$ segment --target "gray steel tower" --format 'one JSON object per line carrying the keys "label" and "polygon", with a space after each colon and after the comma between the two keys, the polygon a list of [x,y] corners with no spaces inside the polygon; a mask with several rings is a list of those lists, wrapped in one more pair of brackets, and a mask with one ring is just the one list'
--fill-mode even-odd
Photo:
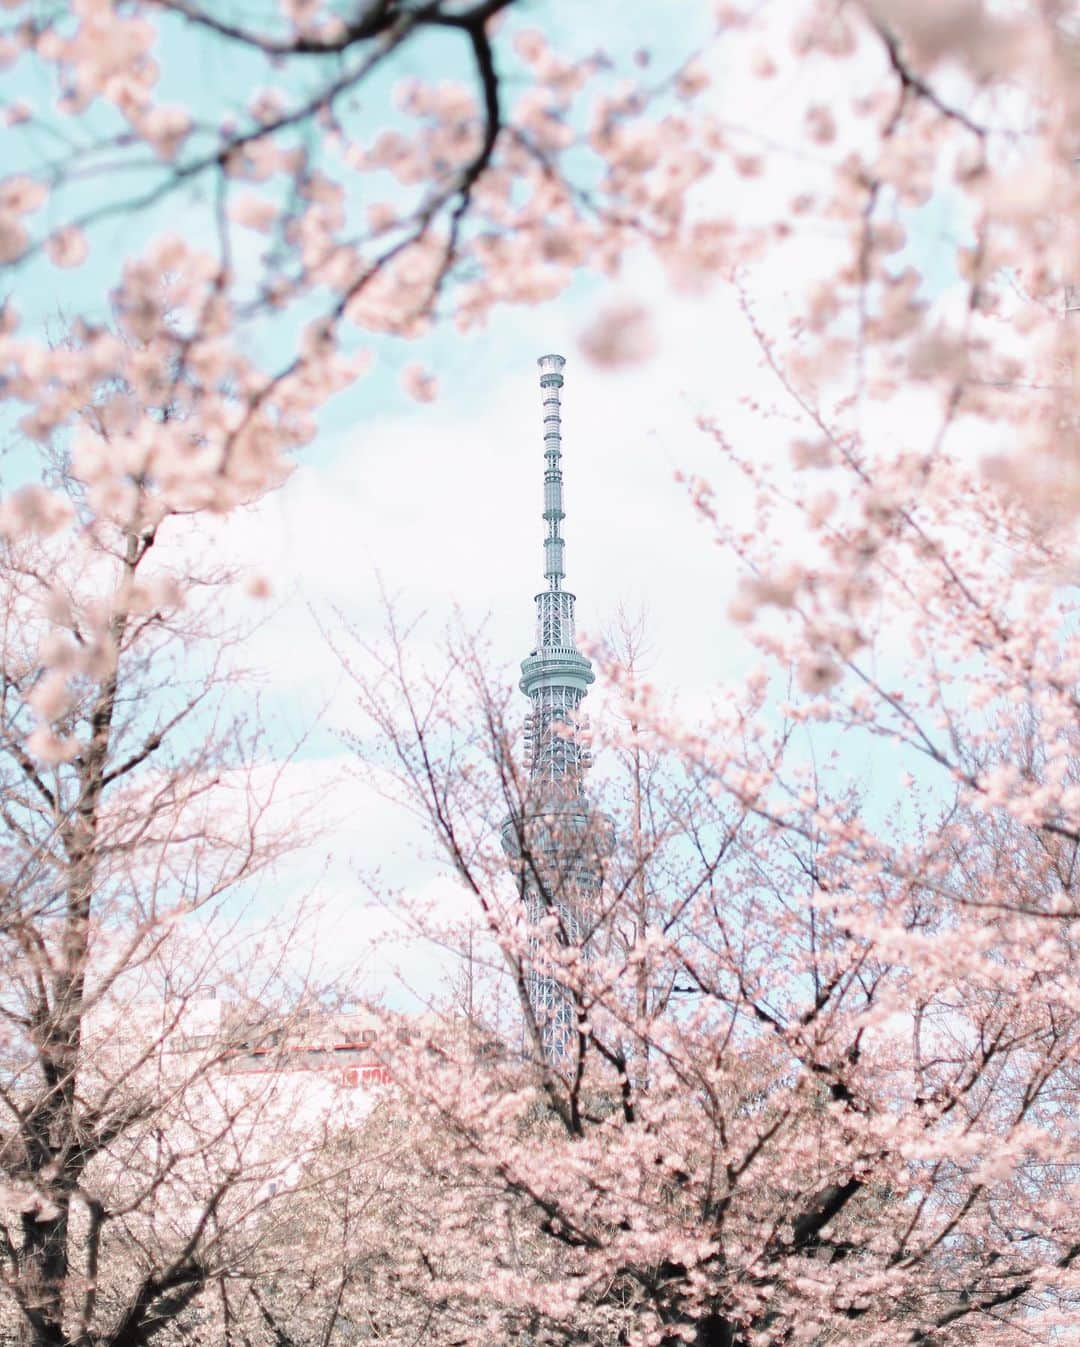
{"label": "gray steel tower", "polygon": [[[565,359],[557,354],[539,358],[544,424],[544,548],[546,589],[537,594],[537,645],[523,662],[520,689],[532,703],[525,730],[529,785],[522,809],[507,819],[502,828],[502,844],[515,867],[530,929],[527,993],[540,1030],[542,1048],[547,1060],[558,1067],[569,1060],[577,1038],[572,995],[559,981],[557,963],[563,950],[587,957],[603,875],[603,862],[613,848],[612,820],[590,808],[583,782],[591,758],[581,732],[587,727],[578,709],[594,676],[590,662],[575,646],[574,595],[563,589],[564,561],[560,399]],[[552,930],[550,938],[540,938],[541,923]]]}

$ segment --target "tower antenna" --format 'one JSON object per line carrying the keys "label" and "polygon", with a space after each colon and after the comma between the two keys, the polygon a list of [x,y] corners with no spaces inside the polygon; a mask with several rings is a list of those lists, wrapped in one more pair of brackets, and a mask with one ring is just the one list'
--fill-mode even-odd
{"label": "tower antenna", "polygon": [[566,361],[561,355],[549,354],[538,359],[542,397],[545,465],[544,484],[544,518],[547,524],[547,534],[544,545],[545,559],[545,576],[550,590],[559,590],[565,577],[564,558],[564,541],[561,535],[561,525],[565,515],[563,508],[561,461],[562,454],[560,392],[564,382],[562,372]]}

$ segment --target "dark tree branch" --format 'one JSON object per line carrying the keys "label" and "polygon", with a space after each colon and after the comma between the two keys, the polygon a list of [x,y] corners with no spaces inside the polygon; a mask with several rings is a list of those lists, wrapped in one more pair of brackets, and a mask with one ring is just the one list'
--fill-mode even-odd
{"label": "dark tree branch", "polygon": [[898,38],[886,25],[878,21],[872,21],[872,26],[884,44],[891,68],[900,80],[902,88],[927,102],[944,117],[956,122],[981,140],[985,140],[989,131],[962,111],[944,102],[932,87],[908,65],[902,54]]}

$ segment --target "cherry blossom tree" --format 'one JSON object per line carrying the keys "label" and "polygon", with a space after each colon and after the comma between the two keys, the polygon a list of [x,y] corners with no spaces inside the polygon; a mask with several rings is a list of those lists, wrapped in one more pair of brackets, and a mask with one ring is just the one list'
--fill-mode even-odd
{"label": "cherry blossom tree", "polygon": [[[64,311],[79,339],[60,353],[43,350],[33,329],[21,329],[14,301],[5,309],[5,398],[27,404],[21,428],[38,439],[62,433],[104,377],[124,377],[143,414],[130,413],[123,452],[99,453],[86,471],[111,484],[143,469],[170,481],[190,505],[226,510],[281,475],[287,453],[311,440],[320,407],[368,368],[374,336],[417,336],[445,311],[463,328],[479,322],[496,303],[539,301],[559,294],[583,265],[610,271],[640,237],[676,227],[690,189],[707,165],[688,109],[707,80],[685,57],[649,91],[617,93],[602,55],[564,60],[539,32],[517,26],[495,50],[513,0],[483,0],[475,5],[374,3],[343,19],[332,6],[292,5],[250,21],[188,3],[100,4],[92,0],[51,13],[17,5],[0,34],[12,90],[24,79],[55,91],[55,104],[35,106],[14,94],[3,102],[13,143],[25,143],[24,170],[5,179],[0,205],[0,262],[14,284],[37,285],[45,261],[100,276],[100,295],[81,312]],[[170,67],[204,49],[244,74],[197,107],[166,101],[160,90],[184,72]],[[391,100],[384,81],[428,50],[462,73],[460,81],[399,80]],[[608,165],[577,184],[564,166],[587,135]],[[665,140],[684,162],[673,175],[650,128],[627,128],[655,100]],[[140,350],[140,375],[102,329],[111,314]],[[99,256],[97,240],[119,227],[131,246],[115,268]],[[408,366],[404,383],[420,399],[433,397],[437,383],[421,366]],[[150,408],[176,403],[177,417],[164,431]],[[639,181],[647,192],[628,212],[623,197]],[[180,210],[190,227],[162,229]],[[506,66],[519,90],[511,103]],[[42,136],[57,148],[42,154]]]}
{"label": "cherry blossom tree", "polygon": [[[748,568],[735,608],[770,662],[738,698],[720,696],[710,721],[683,726],[627,659],[607,664],[622,714],[597,732],[610,766],[597,800],[615,820],[616,848],[578,944],[555,921],[530,927],[497,837],[505,816],[529,816],[530,781],[515,759],[506,691],[489,685],[490,653],[457,641],[428,676],[411,666],[402,626],[359,684],[360,703],[382,734],[379,773],[427,823],[486,924],[486,975],[519,991],[522,1026],[465,1035],[453,1014],[395,1053],[393,1073],[415,1118],[435,1218],[417,1222],[410,1294],[427,1294],[450,1342],[525,1332],[540,1341],[983,1343],[1049,1342],[1075,1318],[1080,1240],[1075,1211],[1077,1036],[1075,938],[1075,617],[1060,583],[1066,556],[1002,488],[936,445],[931,462],[842,440],[833,431],[807,467],[796,566],[765,528],[734,535]],[[529,968],[554,965],[572,1000],[576,1030],[569,1059],[547,1056],[528,1000]],[[413,921],[444,947],[464,949],[462,924],[420,910]],[[699,509],[727,535],[707,489],[694,483]],[[812,479],[845,503],[823,514]],[[873,776],[859,784],[851,768],[866,752]],[[787,504],[763,481],[761,510]]]}
{"label": "cherry blossom tree", "polygon": [[[198,1307],[245,1262],[244,1224],[273,1177],[246,1119],[278,1117],[256,1090],[211,1108],[214,1072],[166,1065],[167,1031],[109,1033],[166,952],[168,923],[204,915],[274,857],[251,740],[230,730],[208,691],[229,666],[193,638],[206,613],[198,568],[155,562],[199,516],[242,507],[282,481],[328,400],[364,372],[376,339],[417,335],[444,316],[467,330],[500,304],[542,301],[648,250],[680,287],[734,284],[773,386],[747,408],[762,436],[712,420],[720,482],[746,480],[758,513],[733,524],[715,482],[690,481],[693,506],[747,566],[731,613],[762,647],[764,671],[702,723],[681,726],[637,673],[611,661],[629,726],[604,800],[618,840],[583,950],[556,930],[529,931],[494,838],[529,801],[506,727],[506,700],[467,645],[425,686],[397,650],[364,692],[406,800],[426,817],[485,925],[490,979],[519,991],[524,1047],[475,999],[472,1031],[449,1015],[395,1053],[394,1071],[412,1111],[413,1231],[389,1261],[416,1328],[457,1343],[523,1330],[536,1339],[722,1344],[810,1341],[1016,1344],[1062,1336],[1076,1310],[1075,1051],[1076,641],[1069,597],[1075,505],[1076,221],[1076,18],[1066,4],[985,5],[969,0],[716,6],[709,41],[691,53],[567,53],[511,1],[289,5],[255,17],[180,0],[81,0],[54,7],[15,1],[0,28],[12,170],[0,185],[0,258],[11,293],[0,321],[0,387],[19,445],[3,501],[4,912],[6,1287],[22,1332],[34,1343],[142,1342]],[[545,1060],[524,990],[533,960],[556,968],[575,1008],[571,1066]],[[648,316],[637,304],[599,313],[582,340],[600,365],[642,358],[652,347]],[[87,280],[55,341],[18,315],[56,267]],[[235,74],[219,101],[178,102],[193,50],[220,51]],[[460,81],[393,80],[423,43],[454,43]],[[758,90],[759,123],[714,103],[726,85]],[[949,221],[928,267],[923,210],[936,203]],[[417,399],[437,396],[434,374],[415,365],[403,377]],[[848,780],[852,752],[870,754],[874,783]],[[772,97],[795,68],[807,75],[793,98]],[[771,278],[796,278],[781,305]],[[182,1003],[197,984],[183,961]]]}
{"label": "cherry blossom tree", "polygon": [[[68,317],[88,330],[80,355],[48,356],[9,306],[5,323],[5,395],[28,404],[26,426],[39,436],[61,428],[98,378],[122,362],[100,335],[108,292],[160,380],[180,386],[199,419],[160,437],[153,425],[128,430],[143,456],[182,461],[205,499],[222,509],[312,435],[318,408],[365,369],[378,336],[415,336],[443,316],[469,329],[499,305],[552,299],[582,272],[610,275],[643,250],[657,255],[675,285],[698,290],[745,270],[763,279],[790,268],[805,280],[791,316],[813,340],[801,367],[806,378],[858,362],[861,396],[875,398],[896,383],[937,373],[959,386],[952,418],[1011,428],[1010,469],[1028,489],[1072,491],[1069,445],[1074,330],[1059,323],[1075,261],[1075,24],[1068,4],[1019,4],[1005,13],[973,1],[687,6],[692,49],[619,43],[582,55],[544,13],[507,0],[377,0],[350,8],[304,1],[250,12],[180,0],[82,0],[69,6],[8,5],[0,43],[10,93],[3,95],[14,169],[0,192],[0,262],[16,285],[47,283],[46,263],[93,273],[99,297]],[[601,310],[582,342],[600,364],[641,358],[652,349],[647,312],[636,303]],[[931,197],[949,220],[932,265],[937,277],[964,277],[968,302],[938,321],[922,322],[927,260],[910,246]],[[229,78],[185,104],[186,68],[201,52],[221,62]],[[404,381],[418,398],[435,394],[432,373],[410,365]],[[394,78],[421,62],[452,73],[455,79]],[[115,268],[100,255],[120,227],[125,248]],[[796,95],[770,96],[796,70],[802,78]],[[97,472],[124,476],[107,455]],[[742,109],[773,122],[748,126]]]}
{"label": "cherry blossom tree", "polygon": [[[521,994],[524,1050],[480,1059],[450,1031],[396,1067],[420,1113],[479,1195],[472,1211],[457,1197],[445,1241],[429,1236],[433,1298],[474,1312],[476,1331],[668,1343],[1053,1341],[1074,1319],[1080,1237],[1073,1214],[1076,1138],[1068,1102],[1075,1088],[1075,614],[1071,603],[1075,328],[1069,324],[1075,141],[1064,120],[1075,37],[1065,11],[881,4],[809,11],[739,28],[756,80],[781,79],[795,56],[824,73],[801,117],[811,156],[764,219],[711,214],[709,239],[723,251],[768,382],[746,398],[751,417],[702,421],[719,452],[715,481],[688,480],[692,507],[746,566],[729,614],[761,649],[764,666],[707,721],[682,726],[644,680],[612,667],[627,704],[625,793],[605,800],[620,840],[582,949],[557,930],[529,930],[494,841],[503,818],[527,813],[527,782],[514,760],[503,692],[487,685],[484,661],[460,649],[427,682],[411,674],[399,643],[360,698],[396,757],[403,796],[425,816],[489,925],[491,962]],[[555,966],[574,1003],[578,1046],[569,1066],[544,1060],[527,995],[529,965]],[[903,259],[928,200],[946,201],[955,228],[938,286]],[[724,128],[733,176],[767,176],[769,159],[746,128]],[[807,270],[782,308],[762,278],[789,259]],[[618,340],[590,330],[593,358],[624,359]],[[640,750],[662,762],[641,809]],[[751,516],[731,519],[732,481],[751,493]],[[829,67],[848,76],[841,99],[823,97]]]}
{"label": "cherry blossom tree", "polygon": [[[359,1337],[398,1343],[414,1342],[428,1335],[448,1336],[472,1330],[472,1316],[452,1306],[435,1304],[430,1294],[431,1277],[423,1262],[420,1233],[431,1233],[444,1211],[443,1203],[431,1204],[431,1191],[447,1196],[459,1183],[456,1173],[439,1169],[438,1148],[423,1149],[408,1112],[389,1090],[368,1115],[328,1132],[312,1150],[287,1199],[267,1211],[271,1218],[233,1284],[232,1330],[237,1341],[271,1342],[278,1347],[354,1342]],[[217,1318],[206,1337],[214,1341],[226,1326]]]}
{"label": "cherry blossom tree", "polygon": [[[4,831],[0,899],[0,1056],[0,1256],[3,1327],[25,1343],[141,1343],[205,1310],[211,1290],[228,1311],[231,1280],[250,1260],[269,1204],[288,1195],[309,1152],[325,1139],[334,1102],[284,1076],[271,1049],[297,1009],[329,991],[304,981],[297,913],[258,921],[243,911],[242,893],[306,835],[304,800],[291,799],[284,823],[275,802],[284,766],[266,753],[257,719],[237,712],[239,620],[222,607],[228,580],[194,519],[169,509],[148,482],[105,494],[59,450],[50,457],[50,487],[27,485],[5,499],[6,532],[0,560],[0,797]],[[102,393],[87,412],[83,443],[108,444],[132,394],[122,384]],[[266,1052],[259,1075],[239,1070],[259,1047]]]}

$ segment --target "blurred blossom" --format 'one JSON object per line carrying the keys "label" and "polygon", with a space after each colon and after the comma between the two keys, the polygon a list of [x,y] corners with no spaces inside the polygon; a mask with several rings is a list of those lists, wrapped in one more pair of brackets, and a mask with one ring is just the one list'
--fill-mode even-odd
{"label": "blurred blossom", "polygon": [[579,341],[581,352],[593,363],[604,368],[616,368],[641,362],[655,354],[657,346],[651,315],[644,305],[631,301],[610,305],[595,316],[582,332]]}
{"label": "blurred blossom", "polygon": [[403,368],[401,375],[401,383],[406,392],[417,401],[426,403],[434,401],[438,394],[438,382],[434,375],[416,362]]}

